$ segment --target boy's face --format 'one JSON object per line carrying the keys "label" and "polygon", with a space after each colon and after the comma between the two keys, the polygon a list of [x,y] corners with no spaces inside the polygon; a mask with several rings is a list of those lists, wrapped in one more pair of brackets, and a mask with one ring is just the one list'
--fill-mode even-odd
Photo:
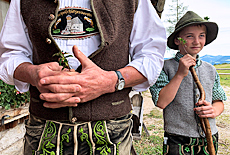
{"label": "boy's face", "polygon": [[184,45],[180,40],[176,39],[174,41],[177,46],[178,44],[179,51],[180,49],[180,53],[184,55],[187,54],[187,53],[196,58],[196,56],[203,48],[205,44],[206,40],[206,26],[204,25],[194,25],[186,27],[184,29],[183,28],[179,34],[179,38],[180,37],[186,41],[186,42]]}

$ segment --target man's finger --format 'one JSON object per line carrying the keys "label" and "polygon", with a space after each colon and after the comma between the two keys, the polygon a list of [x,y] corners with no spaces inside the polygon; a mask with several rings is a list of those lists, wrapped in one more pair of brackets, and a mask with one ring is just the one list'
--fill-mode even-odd
{"label": "man's finger", "polygon": [[62,102],[46,102],[42,105],[45,107],[48,108],[52,108],[56,109],[54,108],[69,107],[74,107],[78,106],[78,103],[80,103],[80,98],[76,97],[72,97]]}
{"label": "man's finger", "polygon": [[47,67],[51,70],[54,71],[58,71],[62,70],[62,66],[61,66],[56,62],[53,62],[49,63]]}
{"label": "man's finger", "polygon": [[81,86],[77,84],[70,84],[72,85],[68,84],[48,84],[50,85],[46,85],[43,87],[51,92],[56,93],[75,93],[80,91],[81,90]]}
{"label": "man's finger", "polygon": [[76,45],[73,46],[73,51],[74,55],[80,62],[83,68],[84,68],[88,65],[90,65],[95,64],[93,62],[80,51]]}
{"label": "man's finger", "polygon": [[[42,85],[55,84],[74,84],[75,82],[75,85],[78,81],[78,77],[77,79],[76,76],[73,76],[79,74],[76,72],[68,72],[70,73],[67,73],[71,75],[64,74],[66,75],[57,75],[45,77],[40,80],[40,82]],[[70,74],[71,73],[73,74]]]}
{"label": "man's finger", "polygon": [[44,100],[48,102],[61,102],[66,100],[72,97],[73,95],[74,97],[74,93],[41,93],[40,95],[40,99]]}
{"label": "man's finger", "polygon": [[40,78],[50,76],[59,75],[60,73],[61,70],[62,72],[62,68],[63,67],[59,66],[59,64],[55,62],[51,62],[53,63],[43,64],[41,65],[41,69],[38,70],[38,75]]}

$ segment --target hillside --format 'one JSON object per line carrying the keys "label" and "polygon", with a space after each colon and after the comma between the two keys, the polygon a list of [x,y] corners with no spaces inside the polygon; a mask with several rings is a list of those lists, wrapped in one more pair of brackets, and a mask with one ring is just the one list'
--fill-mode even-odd
{"label": "hillside", "polygon": [[[213,65],[224,64],[224,63],[226,64],[230,64],[230,56],[224,56],[220,55],[216,56],[210,55],[206,55],[199,57],[202,58],[200,59],[207,62]],[[163,58],[166,60],[167,59],[169,59],[175,56],[170,56],[168,57]]]}
{"label": "hillside", "polygon": [[212,65],[219,64],[230,63],[230,56],[224,56],[220,55],[216,56],[209,55],[205,55],[201,57],[201,60],[211,63]]}

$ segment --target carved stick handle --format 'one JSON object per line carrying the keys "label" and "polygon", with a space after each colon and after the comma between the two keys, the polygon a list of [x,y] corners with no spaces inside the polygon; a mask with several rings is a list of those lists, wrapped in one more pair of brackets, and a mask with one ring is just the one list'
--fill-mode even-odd
{"label": "carved stick handle", "polygon": [[[208,118],[200,118],[201,124],[206,136],[207,141],[207,145],[208,149],[210,155],[216,155],[215,153],[215,149],[213,143],[212,135],[210,126]],[[199,101],[205,100],[205,92],[202,85],[201,84],[195,70],[193,66],[191,68],[190,66],[190,71],[193,77],[194,81],[197,85],[200,92],[200,96]]]}

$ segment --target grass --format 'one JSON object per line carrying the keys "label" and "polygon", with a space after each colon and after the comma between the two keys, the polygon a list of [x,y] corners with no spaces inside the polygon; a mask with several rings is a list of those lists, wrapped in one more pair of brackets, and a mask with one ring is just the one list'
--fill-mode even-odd
{"label": "grass", "polygon": [[[146,125],[149,132],[151,132],[150,136],[147,136],[143,130],[141,137],[141,140],[134,140],[133,144],[136,151],[138,155],[158,155],[162,154],[163,134],[164,131],[162,127],[160,127],[156,124],[163,123],[162,111],[159,111],[155,109],[148,114],[144,115],[144,117],[152,118],[157,120],[155,123],[155,124]],[[225,86],[230,87],[230,75],[220,75],[220,82],[222,86]],[[220,115],[219,118],[217,118],[222,125],[225,125],[230,124],[229,115],[222,114],[224,115]],[[213,65],[217,68],[230,68],[230,64],[222,64],[220,65]],[[230,73],[230,70],[217,70],[218,73]],[[225,144],[229,144],[230,142],[229,143],[230,140],[226,140]],[[228,147],[223,144],[220,143],[220,145],[224,145],[223,147]],[[147,92],[143,92],[144,94]],[[228,96],[230,95],[228,94],[227,94]]]}
{"label": "grass", "polygon": [[141,139],[139,140],[134,140],[133,143],[135,150],[136,151],[138,155],[161,155],[163,151],[162,149],[163,139],[163,135],[164,131],[163,126],[163,118],[162,111],[161,111],[157,109],[153,109],[149,114],[145,114],[143,120],[143,122],[149,123],[145,120],[148,118],[153,119],[155,119],[154,124],[152,124],[146,125],[147,129],[150,134],[150,136],[147,136],[144,130],[142,132]]}
{"label": "grass", "polygon": [[[230,87],[230,75],[219,75],[220,77],[220,81],[221,85]],[[230,64],[222,64],[220,65],[214,65],[216,69],[221,68],[229,68],[230,69]],[[230,70],[221,70],[217,70],[218,73],[230,73]]]}
{"label": "grass", "polygon": [[230,118],[229,120],[230,116],[227,114],[222,114],[216,118],[219,122],[220,124],[225,126],[229,124],[230,124]]}
{"label": "grass", "polygon": [[143,132],[141,140],[134,140],[133,144],[136,152],[137,152],[138,155],[160,155],[162,154],[162,150],[163,138],[162,136],[154,135],[148,136]]}
{"label": "grass", "polygon": [[153,109],[150,113],[145,115],[146,116],[150,118],[159,118],[163,119],[163,117],[162,112],[156,109]]}

